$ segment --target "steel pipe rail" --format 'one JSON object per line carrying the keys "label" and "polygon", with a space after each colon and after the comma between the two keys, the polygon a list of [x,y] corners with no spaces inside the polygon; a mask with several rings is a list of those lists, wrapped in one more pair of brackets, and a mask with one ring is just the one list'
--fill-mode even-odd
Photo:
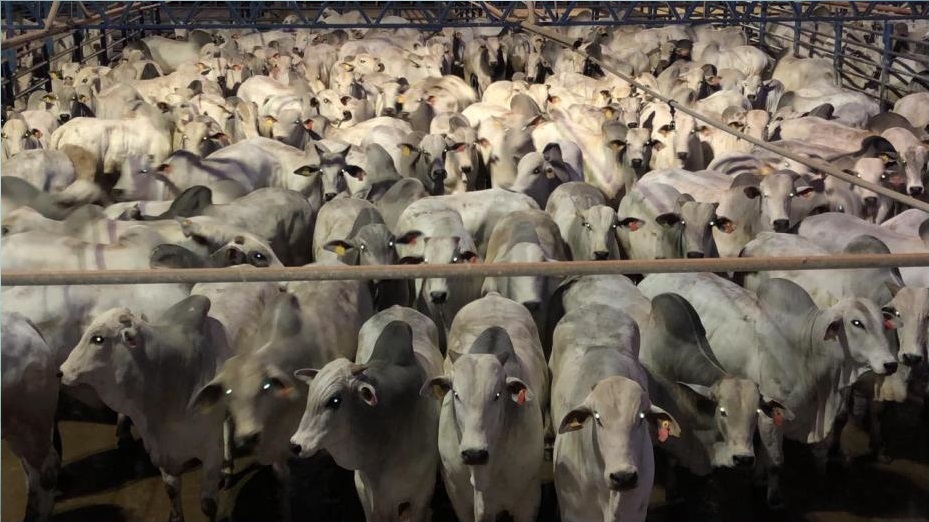
{"label": "steel pipe rail", "polygon": [[668,104],[674,109],[685,113],[701,121],[768,151],[798,162],[818,171],[835,177],[852,184],[860,186],[913,208],[929,212],[929,204],[880,185],[868,182],[835,168],[823,161],[814,160],[781,148],[731,128],[723,122],[714,118],[699,113],[682,104],[655,91],[597,58],[591,56],[584,51],[573,48],[573,43],[565,40],[558,34],[548,29],[524,22],[519,24],[525,29],[554,41],[600,65],[602,69],[615,75],[652,97]]}
{"label": "steel pipe rail", "polygon": [[774,270],[818,270],[929,266],[929,254],[875,254],[787,257],[636,260],[466,264],[432,265],[377,265],[371,266],[315,265],[296,267],[255,268],[250,266],[219,268],[73,271],[21,271],[0,273],[0,285],[7,286],[154,284],[178,284],[238,282],[244,283],[259,282],[441,278],[541,276],[707,272],[748,272]]}

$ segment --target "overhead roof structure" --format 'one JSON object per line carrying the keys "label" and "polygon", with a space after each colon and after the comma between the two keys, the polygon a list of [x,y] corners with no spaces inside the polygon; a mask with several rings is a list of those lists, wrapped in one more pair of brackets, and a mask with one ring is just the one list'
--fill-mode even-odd
{"label": "overhead roof structure", "polygon": [[[44,29],[44,20],[56,8],[55,23],[67,25],[71,21],[86,29],[116,29],[169,30],[181,27],[192,29],[200,27],[221,28],[245,27],[259,29],[342,27],[347,28],[393,27],[435,30],[447,27],[506,26],[512,23],[511,18],[524,19],[529,16],[526,1],[467,2],[401,1],[397,2],[349,1],[313,2],[283,1],[191,1],[82,2],[65,0],[56,2],[6,1],[2,3],[2,29],[8,37],[19,32]],[[806,2],[722,1],[691,2],[677,1],[620,1],[592,3],[573,1],[533,1],[536,23],[545,26],[575,26],[629,24],[684,24],[717,22],[740,23],[808,21],[903,20],[929,17],[929,1],[896,2],[810,1]],[[329,13],[359,10],[363,15],[358,21],[327,25],[321,20]],[[147,13],[140,22],[131,20],[130,15],[141,11]],[[390,23],[390,15],[408,19],[408,23]],[[283,20],[292,14],[286,25]]]}

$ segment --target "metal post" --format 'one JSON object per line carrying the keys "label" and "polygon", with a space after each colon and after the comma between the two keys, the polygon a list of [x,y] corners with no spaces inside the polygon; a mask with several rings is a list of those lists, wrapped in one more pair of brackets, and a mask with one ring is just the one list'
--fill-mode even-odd
{"label": "metal post", "polygon": [[44,66],[36,71],[36,76],[43,78],[46,86],[45,89],[48,93],[52,91],[51,77],[49,73],[51,70],[50,57],[54,55],[54,42],[52,38],[48,36],[45,40],[41,48],[42,61],[44,62]]}
{"label": "metal post", "polygon": [[15,51],[7,50],[3,50],[4,54],[7,54],[7,58],[2,65],[2,77],[8,80],[3,91],[4,105],[13,107],[14,102],[14,87],[15,81],[13,77],[15,69],[16,59],[16,55]]}
{"label": "metal post", "polygon": [[890,53],[892,46],[892,31],[893,27],[886,19],[883,23],[883,52],[881,64],[881,68],[879,92],[879,102],[881,106],[881,110],[886,110],[886,98],[887,84],[889,80],[888,75],[890,67],[891,57]]}
{"label": "metal post", "polygon": [[77,28],[73,33],[74,37],[74,50],[72,54],[72,61],[78,63],[82,63],[83,57],[83,47],[82,43],[84,39],[85,30],[81,28]]}
{"label": "metal post", "polygon": [[841,87],[842,83],[842,69],[843,63],[842,42],[844,27],[841,21],[837,20],[833,22],[834,32],[834,39],[833,62],[834,68],[837,72],[836,77],[837,86]]}
{"label": "metal post", "polygon": [[794,21],[794,28],[793,49],[794,56],[799,55],[799,42],[800,38],[801,22],[799,18]]}
{"label": "metal post", "polygon": [[761,20],[759,24],[758,43],[760,47],[764,48],[765,44],[766,29],[767,21],[767,4],[761,4],[761,10],[760,14]]}

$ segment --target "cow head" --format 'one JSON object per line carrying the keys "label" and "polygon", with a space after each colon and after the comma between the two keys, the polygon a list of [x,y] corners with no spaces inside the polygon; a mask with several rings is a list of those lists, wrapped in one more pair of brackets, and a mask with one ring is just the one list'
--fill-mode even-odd
{"label": "cow head", "polygon": [[659,440],[664,441],[669,436],[679,437],[681,429],[676,420],[667,412],[651,403],[646,390],[633,380],[620,376],[610,376],[598,382],[583,401],[561,419],[558,434],[563,435],[586,428],[593,431],[597,458],[596,465],[603,474],[603,485],[611,491],[609,505],[605,511],[618,513],[619,493],[639,486],[639,471],[646,472],[644,468],[648,464],[642,460],[643,455],[651,455],[650,428],[657,432]]}

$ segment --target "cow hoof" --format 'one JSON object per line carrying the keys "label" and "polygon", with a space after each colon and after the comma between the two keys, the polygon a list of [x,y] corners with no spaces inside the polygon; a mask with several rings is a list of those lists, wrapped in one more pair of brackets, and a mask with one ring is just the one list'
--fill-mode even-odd
{"label": "cow hoof", "polygon": [[218,510],[216,501],[213,499],[201,499],[201,510],[206,517],[212,522],[215,521],[217,512]]}

